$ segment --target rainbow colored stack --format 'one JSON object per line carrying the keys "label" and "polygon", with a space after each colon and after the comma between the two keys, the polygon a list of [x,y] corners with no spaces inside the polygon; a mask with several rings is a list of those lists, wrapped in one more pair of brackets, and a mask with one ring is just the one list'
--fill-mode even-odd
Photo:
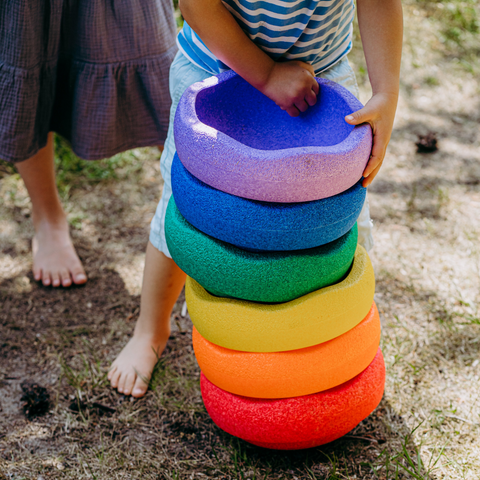
{"label": "rainbow colored stack", "polygon": [[189,87],[178,106],[175,121],[176,156],[172,166],[172,197],[166,215],[166,238],[173,260],[187,273],[186,298],[193,325],[193,346],[201,371],[201,391],[208,413],[220,428],[251,443],[268,448],[281,449],[309,448],[333,441],[353,429],[378,406],[384,391],[385,367],[380,348],[380,320],[373,300],[375,285],[373,269],[365,249],[357,244],[356,222],[367,193],[361,185],[361,175],[370,155],[372,136],[370,126],[351,127],[342,119],[362,106],[345,88],[321,78],[318,104],[297,118],[292,118],[231,71]]}

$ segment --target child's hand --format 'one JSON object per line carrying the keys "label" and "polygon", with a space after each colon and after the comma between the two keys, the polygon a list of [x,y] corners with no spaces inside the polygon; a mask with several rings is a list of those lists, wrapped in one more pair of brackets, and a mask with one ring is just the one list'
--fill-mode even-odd
{"label": "child's hand", "polygon": [[314,71],[311,65],[300,61],[291,61],[283,63],[274,62],[272,69],[265,84],[258,89],[276,103],[281,109],[286,111],[290,116],[295,117],[307,110],[309,106],[315,105],[319,88],[317,81],[315,79]]}
{"label": "child's hand", "polygon": [[371,155],[363,174],[365,178],[362,184],[364,188],[370,185],[380,169],[385,156],[387,146],[391,136],[398,97],[396,94],[382,93],[374,94],[367,103],[364,108],[345,117],[345,120],[352,125],[357,125],[363,123],[369,123],[373,131],[373,145]]}

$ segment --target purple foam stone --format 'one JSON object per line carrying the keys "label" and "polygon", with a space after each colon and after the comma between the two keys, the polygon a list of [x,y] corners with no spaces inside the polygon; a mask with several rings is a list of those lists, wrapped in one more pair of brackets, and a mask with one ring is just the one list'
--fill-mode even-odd
{"label": "purple foam stone", "polygon": [[179,103],[176,113],[174,130],[177,153],[184,166],[196,177],[205,183],[222,191],[241,197],[260,201],[289,203],[316,200],[335,195],[346,190],[358,182],[368,161],[372,145],[372,131],[368,124],[353,127],[345,122],[343,117],[363,107],[361,103],[345,88],[329,80],[317,78],[320,90],[316,104],[298,117],[291,117],[271,100],[231,70],[195,84],[186,90]]}

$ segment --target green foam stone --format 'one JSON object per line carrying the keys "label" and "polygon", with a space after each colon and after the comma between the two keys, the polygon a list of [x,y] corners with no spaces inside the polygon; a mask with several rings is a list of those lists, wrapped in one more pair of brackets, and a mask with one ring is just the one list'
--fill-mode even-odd
{"label": "green foam stone", "polygon": [[172,197],[169,202],[166,214],[165,227],[167,244],[173,259],[180,268],[212,294],[223,297],[232,297],[251,301],[271,303],[286,302],[340,281],[348,272],[353,260],[357,243],[357,226],[335,241],[318,247],[303,250],[276,252],[253,252],[244,250],[206,235],[186,221],[179,211]]}

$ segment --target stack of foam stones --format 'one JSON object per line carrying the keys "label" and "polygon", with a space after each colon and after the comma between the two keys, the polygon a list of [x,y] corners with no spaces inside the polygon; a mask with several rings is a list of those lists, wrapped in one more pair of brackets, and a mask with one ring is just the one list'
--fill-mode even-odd
{"label": "stack of foam stones", "polygon": [[186,298],[193,325],[193,346],[201,371],[201,391],[207,411],[218,427],[255,445],[276,449],[303,449],[327,443],[348,433],[374,410],[382,397],[386,370],[379,346],[381,325],[373,298],[375,285],[373,269],[365,249],[357,243],[357,219],[367,194],[360,181],[371,150],[372,134],[369,125],[353,127],[344,122],[344,117],[362,106],[343,86],[318,78],[320,89],[317,104],[295,119],[231,71],[190,86],[179,103],[174,126],[177,152],[171,170],[173,197],[168,206],[166,218],[167,243],[174,261],[187,273]]}

